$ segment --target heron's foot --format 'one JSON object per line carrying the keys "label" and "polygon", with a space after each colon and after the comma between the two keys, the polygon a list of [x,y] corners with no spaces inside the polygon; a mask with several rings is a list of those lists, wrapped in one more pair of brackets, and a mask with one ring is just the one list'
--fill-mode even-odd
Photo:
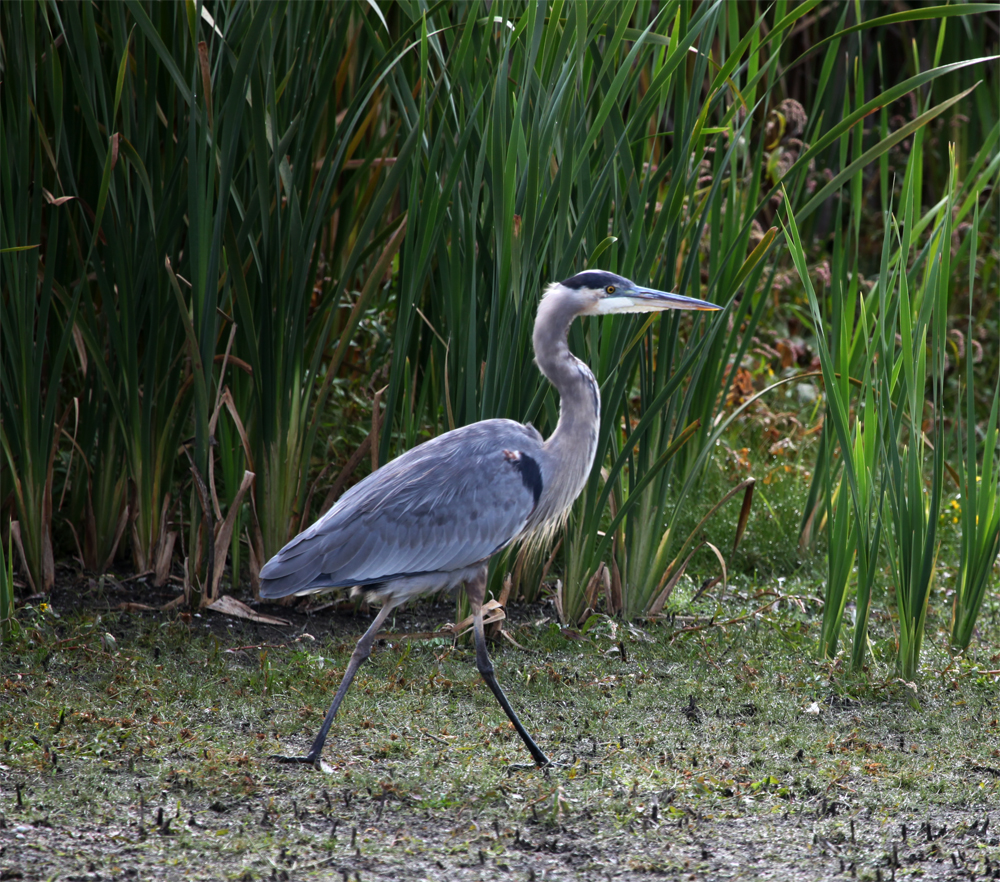
{"label": "heron's foot", "polygon": [[307,764],[319,767],[320,756],[308,754],[305,756],[289,756],[274,754],[269,756],[269,759],[282,763],[291,764]]}
{"label": "heron's foot", "polygon": [[521,771],[527,771],[540,770],[546,774],[551,770],[557,770],[565,768],[569,768],[572,764],[566,761],[557,760],[553,760],[547,757],[543,755],[533,763],[516,763],[510,764],[507,768],[508,775]]}

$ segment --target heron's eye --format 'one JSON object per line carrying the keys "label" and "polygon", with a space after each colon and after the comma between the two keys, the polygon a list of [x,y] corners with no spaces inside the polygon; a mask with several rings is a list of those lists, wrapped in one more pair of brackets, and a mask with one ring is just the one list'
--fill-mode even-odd
{"label": "heron's eye", "polygon": [[608,285],[606,289],[607,294],[612,294],[616,291],[615,286],[611,285]]}

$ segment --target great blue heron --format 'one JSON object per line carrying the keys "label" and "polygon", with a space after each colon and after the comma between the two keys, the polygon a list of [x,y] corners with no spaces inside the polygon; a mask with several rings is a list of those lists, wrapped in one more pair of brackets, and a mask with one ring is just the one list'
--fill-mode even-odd
{"label": "great blue heron", "polygon": [[477,668],[539,766],[550,761],[526,731],[498,683],[486,647],[482,612],[489,559],[513,542],[559,524],[586,483],[594,461],[600,417],[599,387],[590,369],[570,352],[567,342],[568,329],[576,316],[679,309],[714,310],[721,308],[709,302],[644,288],[614,273],[591,270],[548,287],[538,309],[532,338],[537,366],[560,393],[560,415],[555,431],[545,441],[533,426],[504,419],[485,420],[450,431],[399,456],[348,490],[326,514],[286,545],[260,570],[262,598],[276,598],[333,588],[363,586],[383,605],[355,648],[333,702],[310,749],[304,757],[275,757],[286,762],[317,763],[333,720],[359,666],[368,658],[378,631],[393,608],[421,594],[464,585],[473,616]]}

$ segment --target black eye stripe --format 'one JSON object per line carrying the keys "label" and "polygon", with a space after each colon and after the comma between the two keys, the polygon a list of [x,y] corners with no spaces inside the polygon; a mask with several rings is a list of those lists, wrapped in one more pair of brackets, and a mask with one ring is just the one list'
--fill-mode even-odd
{"label": "black eye stripe", "polygon": [[582,289],[603,290],[607,293],[608,286],[614,288],[615,292],[630,285],[629,281],[613,273],[600,270],[587,270],[561,282],[563,286],[575,290]]}

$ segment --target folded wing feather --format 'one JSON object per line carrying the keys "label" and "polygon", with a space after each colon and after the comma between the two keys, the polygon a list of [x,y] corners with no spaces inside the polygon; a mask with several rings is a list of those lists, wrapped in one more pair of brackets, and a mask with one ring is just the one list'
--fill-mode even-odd
{"label": "folded wing feather", "polygon": [[449,432],[419,446],[388,463],[345,493],[329,512],[287,544],[261,571],[261,594],[265,597],[278,597],[333,587],[374,584],[409,575],[456,571],[485,560],[520,534],[537,500],[509,456],[510,450],[536,456],[542,439],[534,428],[506,420],[488,420]]}

